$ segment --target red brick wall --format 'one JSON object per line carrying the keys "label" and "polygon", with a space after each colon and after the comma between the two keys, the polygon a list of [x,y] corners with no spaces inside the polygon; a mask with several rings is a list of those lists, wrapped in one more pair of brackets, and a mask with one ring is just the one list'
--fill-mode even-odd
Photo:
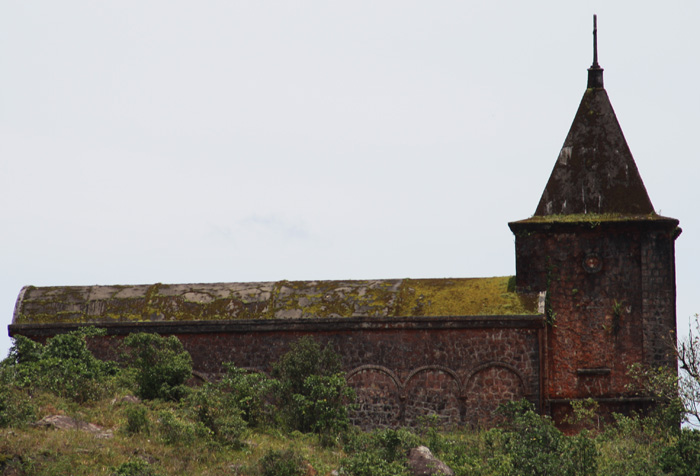
{"label": "red brick wall", "polygon": [[[511,224],[516,236],[517,287],[533,291],[547,291],[547,308],[550,325],[547,331],[545,385],[546,399],[562,406],[561,400],[593,397],[605,402],[613,399],[639,397],[639,390],[628,376],[629,365],[636,364],[675,366],[670,337],[675,331],[675,293],[674,244],[677,221],[668,219],[656,221],[585,223],[547,223]],[[639,402],[630,402],[630,408],[639,406]]]}

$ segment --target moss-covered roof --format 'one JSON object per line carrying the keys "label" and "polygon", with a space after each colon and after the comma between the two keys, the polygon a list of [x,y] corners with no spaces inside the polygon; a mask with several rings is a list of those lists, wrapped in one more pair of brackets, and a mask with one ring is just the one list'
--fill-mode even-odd
{"label": "moss-covered roof", "polygon": [[587,223],[591,224],[607,222],[650,221],[666,221],[675,219],[663,216],[653,213],[642,215],[632,215],[616,213],[607,213],[603,214],[595,213],[581,213],[579,214],[562,214],[540,215],[535,215],[527,219],[518,221],[520,223]]}
{"label": "moss-covered roof", "polygon": [[343,317],[475,316],[537,314],[536,300],[531,296],[514,293],[514,278],[510,277],[479,278],[318,281],[194,284],[163,284],[120,286],[98,286],[24,287],[19,295],[13,320],[13,324],[58,323],[96,323],[119,322],[263,319],[283,319]]}

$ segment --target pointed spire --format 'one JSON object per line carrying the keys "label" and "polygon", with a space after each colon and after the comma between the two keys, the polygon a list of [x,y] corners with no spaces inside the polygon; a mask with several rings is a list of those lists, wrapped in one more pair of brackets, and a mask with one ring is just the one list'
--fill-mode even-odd
{"label": "pointed spire", "polygon": [[597,63],[597,33],[596,16],[594,16],[594,63],[588,70],[588,88],[584,95],[534,216],[556,215],[595,214],[647,215],[654,210],[603,84],[603,70]]}
{"label": "pointed spire", "polygon": [[593,62],[591,66],[588,70],[588,88],[603,88],[603,68],[600,67],[598,63],[597,38],[597,15],[593,15]]}

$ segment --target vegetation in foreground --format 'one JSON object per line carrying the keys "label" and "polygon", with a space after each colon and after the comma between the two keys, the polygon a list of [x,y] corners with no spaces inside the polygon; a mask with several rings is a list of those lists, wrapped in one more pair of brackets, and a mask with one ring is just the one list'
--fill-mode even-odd
{"label": "vegetation in foreground", "polygon": [[[579,422],[590,422],[590,428],[570,437],[561,433],[548,418],[537,415],[527,402],[513,402],[500,408],[503,424],[490,430],[441,431],[430,417],[417,429],[383,429],[365,433],[350,425],[348,412],[354,396],[341,372],[338,356],[310,339],[302,339],[275,365],[270,377],[229,366],[219,382],[190,388],[184,384],[191,373],[191,360],[177,339],[150,334],[134,334],[125,339],[120,363],[98,361],[89,351],[85,340],[100,333],[95,328],[53,337],[45,346],[18,336],[7,359],[0,363],[0,475],[66,475],[153,476],[190,474],[195,475],[305,475],[384,476],[408,476],[407,455],[410,449],[423,444],[460,475],[700,475],[700,433],[677,425],[684,409],[673,379],[637,370],[667,403],[652,415],[638,418],[621,417],[605,427],[593,426],[593,402],[574,409]],[[35,423],[50,415],[63,415],[101,427],[100,432],[83,429],[59,430]]]}

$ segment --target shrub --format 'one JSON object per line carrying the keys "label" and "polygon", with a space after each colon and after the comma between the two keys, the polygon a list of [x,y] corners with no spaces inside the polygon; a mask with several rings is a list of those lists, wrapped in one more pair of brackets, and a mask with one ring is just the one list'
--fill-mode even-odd
{"label": "shrub", "polygon": [[700,431],[684,428],[671,444],[663,448],[660,455],[660,463],[661,469],[670,475],[677,476],[696,476],[700,471]]}
{"label": "shrub", "polygon": [[376,446],[380,449],[380,454],[382,458],[390,462],[397,461],[401,461],[405,459],[411,449],[420,445],[420,441],[418,436],[406,428],[392,429],[388,428],[375,431]]}
{"label": "shrub", "polygon": [[491,476],[502,475],[515,475],[520,474],[514,469],[510,456],[504,451],[504,432],[498,428],[493,428],[489,430],[473,431],[469,430],[449,433],[439,432],[425,436],[424,445],[429,447],[433,453],[459,475],[487,475]]}
{"label": "shrub", "polygon": [[48,340],[46,346],[19,335],[15,340],[8,357],[2,364],[11,382],[18,386],[42,388],[62,397],[69,398],[79,403],[97,399],[105,394],[107,377],[115,375],[118,369],[116,363],[97,359],[92,354],[87,347],[86,338],[105,335],[105,330],[88,327],[65,334],[59,334]]}
{"label": "shrub", "polygon": [[36,413],[36,407],[31,403],[27,397],[27,393],[17,386],[13,378],[14,370],[10,365],[9,359],[0,362],[0,428],[7,427],[18,427],[23,425],[35,417]]}
{"label": "shrub", "polygon": [[419,437],[408,429],[400,428],[398,429],[378,429],[368,433],[356,430],[346,433],[343,449],[349,456],[341,461],[340,474],[350,476],[367,476],[371,475],[390,476],[396,475],[401,476],[409,474],[405,465],[410,449],[420,444]]}
{"label": "shrub", "polygon": [[289,428],[304,432],[313,432],[322,434],[329,442],[333,435],[337,435],[349,427],[348,405],[354,401],[355,393],[348,385],[343,374],[340,370],[340,358],[328,346],[322,349],[320,345],[311,338],[306,337],[301,339],[291,346],[290,350],[273,366],[273,375],[278,378],[276,393],[283,420]]}
{"label": "shrub", "polygon": [[374,452],[382,459],[388,462],[397,461],[403,461],[411,449],[420,445],[420,438],[410,430],[406,428],[400,428],[396,429],[388,428],[377,429],[369,433],[356,429],[345,434],[343,448],[346,453],[353,453]]}
{"label": "shrub", "polygon": [[312,432],[325,435],[336,435],[346,430],[349,424],[348,408],[345,404],[354,398],[354,391],[348,386],[343,374],[335,374],[327,376],[312,375],[306,378],[301,393],[294,394],[286,409],[295,429],[306,432]]}
{"label": "shrub", "polygon": [[574,438],[567,438],[555,427],[551,419],[537,414],[531,404],[525,400],[517,402],[509,402],[500,406],[498,411],[505,416],[505,421],[502,425],[504,448],[511,460],[513,467],[519,469],[517,474],[534,476],[552,474],[575,475],[588,475],[595,474],[597,470],[597,451],[591,440],[584,435]]}
{"label": "shrub", "polygon": [[307,465],[302,456],[293,450],[288,449],[283,451],[279,450],[269,450],[260,460],[258,464],[261,476],[303,476],[307,474]]}
{"label": "shrub", "polygon": [[130,405],[126,410],[127,423],[125,429],[128,434],[134,434],[139,433],[148,435],[150,432],[150,425],[147,416],[147,410],[145,406],[141,405]]}
{"label": "shrub", "polygon": [[155,469],[142,459],[135,459],[124,463],[113,469],[112,476],[157,476]]}
{"label": "shrub", "polygon": [[163,441],[167,444],[193,444],[197,438],[207,438],[211,436],[211,431],[202,424],[197,422],[193,422],[181,417],[171,410],[162,410],[158,416],[158,430]]}
{"label": "shrub", "polygon": [[190,378],[192,371],[192,360],[190,354],[184,350],[182,343],[175,336],[163,337],[157,334],[145,333],[136,333],[128,336],[124,341],[125,357],[134,370],[134,377],[139,397],[146,399],[158,399],[174,401],[178,401],[187,394],[186,381]]}
{"label": "shrub", "polygon": [[27,386],[31,384],[34,377],[31,372],[35,370],[34,366],[40,361],[44,349],[43,345],[24,336],[19,335],[13,338],[13,343],[11,347],[7,358],[0,364],[6,371],[5,376],[10,377],[14,383],[23,386]]}
{"label": "shrub", "polygon": [[640,391],[643,395],[653,397],[655,402],[654,406],[645,415],[645,419],[654,420],[653,426],[660,432],[670,431],[675,432],[679,431],[680,423],[688,418],[688,415],[693,415],[693,409],[694,404],[688,392],[692,392],[692,386],[678,377],[675,367],[671,368],[663,367],[652,368],[633,363],[629,368],[628,374],[634,381],[634,385],[627,386],[630,391]]}
{"label": "shrub", "polygon": [[651,474],[662,474],[658,460],[659,449],[663,442],[662,436],[668,433],[664,431],[659,433],[655,419],[614,414],[615,422],[604,427],[604,431],[596,438],[597,445],[601,453],[598,463],[600,474],[645,476]]}
{"label": "shrub", "polygon": [[224,363],[226,373],[217,385],[221,389],[228,394],[228,405],[239,409],[242,417],[250,427],[258,427],[270,422],[274,413],[274,406],[271,402],[274,388],[276,382],[261,373],[249,372],[230,363]]}
{"label": "shrub", "polygon": [[26,392],[24,392],[14,386],[3,386],[0,387],[0,428],[7,427],[20,427],[33,419],[36,415],[36,408],[27,398]]}
{"label": "shrub", "polygon": [[329,345],[323,348],[312,338],[307,336],[300,339],[291,345],[289,351],[282,356],[278,362],[273,365],[272,375],[281,381],[290,394],[303,394],[304,384],[307,377],[311,375],[329,376],[341,372],[341,363],[340,358]]}
{"label": "shrub", "polygon": [[342,460],[339,474],[343,476],[408,476],[411,474],[404,464],[396,461],[388,462],[375,453],[371,452],[362,452],[350,456]]}
{"label": "shrub", "polygon": [[565,437],[565,441],[563,453],[564,467],[569,475],[597,475],[599,452],[594,440],[588,430],[582,430],[579,434],[569,437]]}
{"label": "shrub", "polygon": [[208,429],[212,437],[220,443],[237,446],[241,446],[241,439],[247,427],[245,420],[241,416],[241,412],[234,395],[223,391],[218,385],[206,384],[191,392],[183,402],[183,406],[192,416],[195,420]]}

